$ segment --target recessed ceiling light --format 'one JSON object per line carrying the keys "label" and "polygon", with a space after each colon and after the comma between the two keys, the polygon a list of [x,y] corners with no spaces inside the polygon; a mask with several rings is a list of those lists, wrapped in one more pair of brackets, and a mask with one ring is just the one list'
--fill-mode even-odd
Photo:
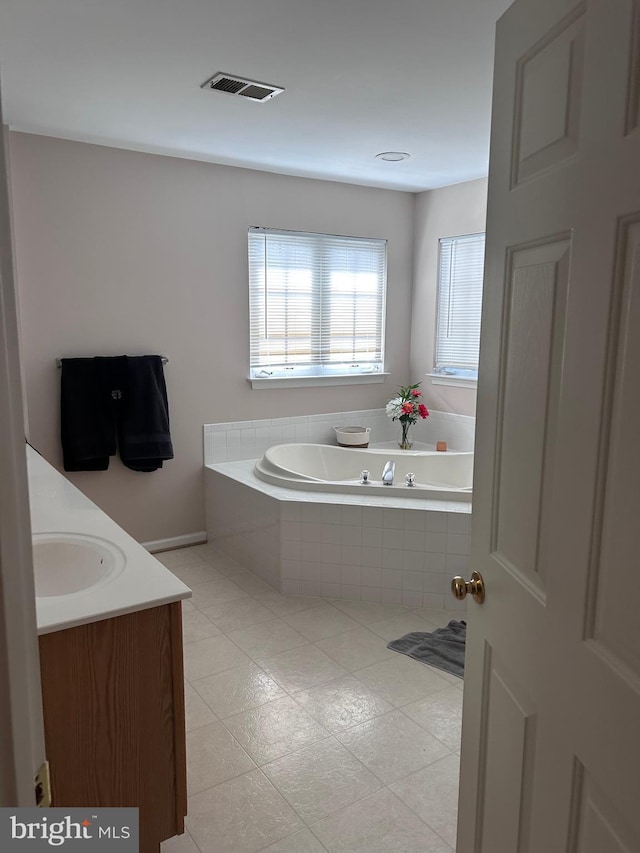
{"label": "recessed ceiling light", "polygon": [[389,151],[387,152],[383,152],[376,155],[376,158],[379,159],[390,162],[396,162],[404,160],[409,159],[411,155],[405,152]]}

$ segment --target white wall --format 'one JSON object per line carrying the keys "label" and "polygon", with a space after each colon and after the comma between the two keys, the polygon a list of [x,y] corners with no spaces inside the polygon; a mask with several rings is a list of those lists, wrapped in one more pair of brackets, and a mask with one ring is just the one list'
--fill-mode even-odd
{"label": "white wall", "polygon": [[421,193],[416,196],[414,255],[414,284],[412,313],[410,366],[412,381],[421,381],[427,407],[444,412],[475,416],[476,394],[475,390],[433,384],[431,379],[424,375],[432,371],[434,364],[439,238],[482,232],[486,224],[487,180],[481,179]]}
{"label": "white wall", "polygon": [[[63,356],[163,353],[171,359],[166,370],[175,458],[154,474],[135,474],[113,459],[108,472],[71,474],[70,479],[137,539],[152,540],[204,530],[202,470],[202,425],[207,423],[382,407],[398,385],[415,380],[409,370],[409,339],[413,261],[413,194],[291,177],[12,132],[10,136],[15,239],[31,441],[53,465],[61,465],[59,438],[59,375],[54,359]],[[382,385],[252,391],[246,380],[248,357],[247,230],[249,224],[388,239],[387,368],[391,374]]]}

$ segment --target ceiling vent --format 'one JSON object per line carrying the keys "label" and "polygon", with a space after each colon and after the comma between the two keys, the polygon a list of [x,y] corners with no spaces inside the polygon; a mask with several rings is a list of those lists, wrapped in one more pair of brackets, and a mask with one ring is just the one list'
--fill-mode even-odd
{"label": "ceiling vent", "polygon": [[250,80],[232,75],[219,72],[202,84],[201,88],[220,92],[245,98],[252,101],[263,102],[268,101],[285,90],[283,88]]}

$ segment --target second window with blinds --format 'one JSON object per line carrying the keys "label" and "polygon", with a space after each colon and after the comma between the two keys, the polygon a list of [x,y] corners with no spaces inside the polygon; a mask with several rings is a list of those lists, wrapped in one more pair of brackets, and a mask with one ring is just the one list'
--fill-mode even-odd
{"label": "second window with blinds", "polygon": [[435,362],[432,377],[449,380],[459,384],[475,384],[477,378],[480,338],[485,246],[485,233],[442,238],[440,244],[438,281]]}
{"label": "second window with blinds", "polygon": [[287,380],[299,380],[302,385],[323,378],[339,381],[382,381],[384,368],[384,327],[386,284],[386,240],[279,230],[255,227],[248,231],[250,306],[250,379],[255,387]]}

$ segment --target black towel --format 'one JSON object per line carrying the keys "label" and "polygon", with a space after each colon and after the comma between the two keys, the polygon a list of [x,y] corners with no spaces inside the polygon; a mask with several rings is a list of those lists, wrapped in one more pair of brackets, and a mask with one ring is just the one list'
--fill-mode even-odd
{"label": "black towel", "polygon": [[107,470],[110,456],[116,453],[116,437],[123,464],[135,471],[152,471],[162,467],[163,460],[174,458],[169,428],[168,405],[161,356],[128,357],[122,356],[84,359],[62,359],[61,414],[64,467],[65,471]]}
{"label": "black towel", "polygon": [[174,458],[170,433],[167,395],[161,356],[156,355],[127,358],[126,378],[123,382],[122,395],[118,417],[118,439],[120,456],[124,465],[135,471],[152,471],[162,467],[163,461]]}
{"label": "black towel", "polygon": [[116,453],[115,414],[109,397],[105,393],[97,372],[95,358],[64,358],[62,362],[61,389],[61,433],[64,467],[65,471],[107,470],[110,456]]}

